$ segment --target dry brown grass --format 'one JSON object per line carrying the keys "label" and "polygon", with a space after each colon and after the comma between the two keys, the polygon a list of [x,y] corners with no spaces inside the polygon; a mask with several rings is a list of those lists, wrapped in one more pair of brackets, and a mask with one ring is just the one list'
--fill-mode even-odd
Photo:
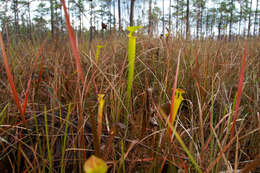
{"label": "dry brown grass", "polygon": [[[81,173],[83,160],[94,153],[93,138],[93,122],[89,119],[92,115],[96,118],[98,106],[97,99],[97,93],[105,93],[104,119],[101,141],[101,152],[110,167],[109,171],[132,172],[139,170],[146,172],[156,172],[181,169],[193,172],[194,168],[176,138],[171,143],[166,132],[166,124],[157,111],[158,106],[169,102],[175,75],[178,54],[181,49],[180,66],[178,81],[178,88],[185,89],[184,101],[178,115],[177,131],[202,170],[206,171],[213,162],[217,163],[212,167],[212,171],[240,169],[251,163],[260,152],[259,122],[257,116],[260,111],[260,67],[259,38],[247,40],[247,50],[245,74],[243,89],[233,140],[226,137],[227,133],[229,118],[233,113],[233,106],[239,80],[245,40],[240,40],[229,42],[217,40],[194,40],[190,41],[174,38],[168,41],[138,36],[136,53],[135,76],[132,93],[131,110],[125,110],[125,106],[127,82],[127,38],[114,35],[106,40],[95,40],[89,45],[85,39],[79,40],[80,61],[84,77],[84,85],[78,86],[77,70],[69,41],[65,38],[53,41],[49,39],[44,47],[33,74],[26,114],[28,127],[23,124],[16,107],[2,62],[0,66],[0,112],[4,110],[4,106],[8,104],[8,108],[0,115],[0,165],[9,163],[9,170],[36,172],[45,170],[49,171],[50,166],[48,161],[46,139],[44,128],[44,106],[47,106],[49,134],[52,149],[53,167],[53,172],[60,170],[61,152],[61,142],[64,136],[65,120],[68,104],[72,103],[70,120],[68,124],[68,129],[64,165],[66,172],[72,170]],[[5,45],[9,64],[19,99],[23,103],[30,74],[32,69],[31,60],[36,57],[37,52],[42,45],[42,41],[21,40],[17,44]],[[95,53],[97,44],[105,45],[101,51],[99,65],[95,64]],[[152,125],[148,119],[154,116],[159,126]],[[153,97],[149,99],[147,91],[148,87],[153,89]],[[123,124],[124,116],[128,116],[129,126]],[[37,117],[37,132],[33,116]],[[78,121],[80,114],[83,118],[83,122]],[[78,127],[79,122],[86,128]],[[121,155],[125,155],[123,163]],[[212,128],[210,122],[212,116]],[[81,129],[85,129],[82,135]]]}

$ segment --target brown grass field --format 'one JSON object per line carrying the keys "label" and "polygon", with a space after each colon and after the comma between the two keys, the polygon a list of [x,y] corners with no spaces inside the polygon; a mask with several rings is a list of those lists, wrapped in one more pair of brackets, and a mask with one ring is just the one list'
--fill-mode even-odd
{"label": "brown grass field", "polygon": [[[233,41],[221,40],[185,40],[181,38],[171,38],[167,39],[151,38],[144,35],[137,35],[134,77],[131,93],[130,105],[127,107],[128,65],[128,39],[126,35],[122,36],[113,34],[104,39],[96,39],[90,44],[83,35],[79,38],[77,50],[79,54],[78,65],[75,60],[76,55],[72,48],[71,41],[66,34],[58,39],[47,38],[46,42],[42,39],[29,40],[21,39],[13,43],[11,39],[0,45],[6,54],[1,56],[0,67],[0,172],[83,172],[82,166],[85,160],[90,156],[94,154],[105,160],[109,168],[108,172],[216,172],[224,171],[231,172],[255,172],[260,171],[260,44],[259,38],[242,39]],[[170,103],[176,77],[178,77],[177,86],[185,91],[182,103],[179,109],[175,123],[170,125],[165,115],[169,116],[171,109]],[[97,45],[104,45],[101,49],[98,64],[95,58]],[[104,94],[104,107],[100,106],[99,94]],[[4,64],[4,56],[8,61],[10,74]],[[179,70],[176,76],[176,69],[179,58]]]}

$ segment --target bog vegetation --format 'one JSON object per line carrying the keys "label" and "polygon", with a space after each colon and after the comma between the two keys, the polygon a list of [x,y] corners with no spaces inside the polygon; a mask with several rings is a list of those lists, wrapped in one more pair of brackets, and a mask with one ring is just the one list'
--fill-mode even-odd
{"label": "bog vegetation", "polygon": [[258,37],[248,38],[241,37],[234,40],[225,40],[208,38],[204,39],[190,39],[179,36],[168,35],[160,37],[145,34],[142,27],[128,27],[129,32],[104,32],[102,36],[92,38],[90,43],[84,32],[76,37],[71,25],[63,0],[67,32],[56,37],[46,34],[40,36],[28,38],[13,38],[5,34],[4,40],[0,32],[1,54],[0,75],[0,172],[82,172],[87,169],[95,172],[87,163],[91,165],[101,164],[96,172],[213,172],[259,171],[260,160],[260,55],[259,50],[260,42]]}

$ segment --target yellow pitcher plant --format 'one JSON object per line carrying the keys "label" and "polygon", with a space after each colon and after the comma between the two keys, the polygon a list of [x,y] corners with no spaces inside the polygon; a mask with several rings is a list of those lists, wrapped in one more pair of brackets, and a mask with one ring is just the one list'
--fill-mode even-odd
{"label": "yellow pitcher plant", "polygon": [[136,49],[136,37],[134,35],[135,31],[143,27],[139,26],[131,26],[129,27],[128,28],[129,33],[130,32],[128,36],[129,37],[128,50],[128,64],[129,62],[128,71],[128,76],[127,93],[127,100],[126,105],[128,110],[130,108],[130,104],[131,92],[133,83],[134,75],[135,55]]}
{"label": "yellow pitcher plant", "polygon": [[174,102],[174,107],[172,115],[170,118],[170,122],[173,126],[176,118],[177,113],[181,103],[183,100],[182,94],[186,92],[182,89],[178,88],[177,88],[175,93]]}
{"label": "yellow pitcher plant", "polygon": [[104,47],[105,46],[99,45],[97,45],[96,56],[96,64],[98,64],[98,62],[100,54],[100,49]]}
{"label": "yellow pitcher plant", "polygon": [[98,110],[97,129],[98,138],[99,144],[101,139],[102,123],[103,109],[105,101],[104,98],[105,95],[103,94],[98,94],[98,104],[99,102]]}
{"label": "yellow pitcher plant", "polygon": [[107,165],[105,161],[93,155],[84,163],[84,172],[87,173],[106,173],[108,169]]}

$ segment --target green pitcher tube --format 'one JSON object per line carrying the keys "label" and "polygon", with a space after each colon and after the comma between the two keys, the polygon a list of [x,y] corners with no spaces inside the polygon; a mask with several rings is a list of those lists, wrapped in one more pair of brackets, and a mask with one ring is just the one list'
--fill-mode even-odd
{"label": "green pitcher tube", "polygon": [[131,94],[132,84],[133,86],[134,72],[135,57],[136,41],[136,37],[132,36],[129,36],[128,53],[128,60],[129,64],[128,71],[128,78],[127,95],[127,108],[129,109],[130,100]]}
{"label": "green pitcher tube", "polygon": [[[129,62],[128,71],[128,78],[127,91],[126,106],[128,110],[130,109],[130,105],[131,93],[133,83],[134,75],[135,56],[136,46],[136,37],[132,35],[136,32],[135,31],[141,28],[140,26],[130,26],[132,27],[128,27],[129,35],[128,34],[129,39],[128,46],[128,64]],[[127,123],[127,117],[125,120],[125,123]]]}

